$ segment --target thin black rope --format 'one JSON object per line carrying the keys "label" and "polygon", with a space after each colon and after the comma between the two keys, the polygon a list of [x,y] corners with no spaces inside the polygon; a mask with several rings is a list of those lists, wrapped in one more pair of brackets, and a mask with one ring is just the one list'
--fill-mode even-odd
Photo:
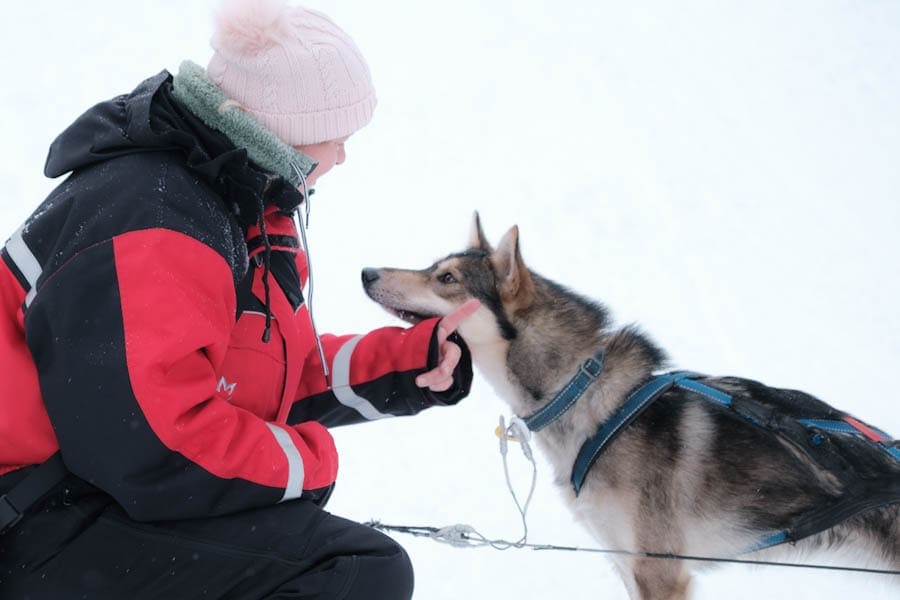
{"label": "thin black rope", "polygon": [[[509,548],[529,548],[535,550],[548,550],[610,554],[665,560],[688,560],[693,561],[796,568],[827,570],[895,576],[900,575],[900,570],[875,569],[871,568],[795,563],[772,561],[685,555],[679,554],[620,550],[612,549],[554,545],[550,544],[516,543],[499,540],[489,540],[469,537],[465,532],[458,535],[465,543],[453,545],[465,547],[476,547],[480,545],[490,545],[497,548],[496,544]],[[427,537],[440,541],[436,536],[441,530],[437,527],[388,525],[373,520],[366,523],[370,527],[384,531],[394,531],[420,537]]]}
{"label": "thin black rope", "polygon": [[265,307],[265,326],[262,338],[262,342],[266,343],[270,342],[272,317],[270,299],[270,284],[269,279],[271,268],[271,244],[268,237],[265,219],[265,204],[262,196],[258,196],[259,218],[258,224],[264,243],[264,272],[262,278],[264,287]]}

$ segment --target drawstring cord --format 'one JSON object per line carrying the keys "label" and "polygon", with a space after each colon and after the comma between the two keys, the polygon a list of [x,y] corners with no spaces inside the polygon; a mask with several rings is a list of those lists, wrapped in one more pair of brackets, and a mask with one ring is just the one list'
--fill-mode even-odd
{"label": "drawstring cord", "polygon": [[[323,346],[314,320],[312,307],[313,289],[313,274],[311,264],[309,247],[305,231],[308,226],[310,206],[309,201],[309,192],[305,175],[295,162],[291,160],[290,164],[300,179],[305,202],[306,219],[301,216],[299,208],[294,213],[297,220],[297,224],[306,256],[306,262],[308,277],[307,305],[309,317],[322,367],[324,378],[328,384],[330,372],[327,363]],[[265,245],[263,260],[264,265],[263,282],[265,293],[265,311],[266,321],[262,341],[267,344],[270,340],[272,316],[270,304],[270,290],[269,277],[271,269],[271,245],[267,233],[264,213],[265,209],[264,201],[260,195],[258,199],[259,205],[259,228]]]}
{"label": "drawstring cord", "polygon": [[267,235],[264,211],[264,202],[261,195],[258,197],[259,209],[259,226],[264,242],[265,247],[264,254],[264,271],[262,279],[264,288],[265,298],[265,326],[262,338],[262,343],[267,343],[270,341],[272,316],[270,304],[270,285],[269,281],[271,252],[271,245]]}
{"label": "drawstring cord", "polygon": [[301,216],[299,207],[295,210],[295,214],[305,253],[308,278],[307,306],[310,322],[314,335],[326,383],[328,383],[330,374],[321,340],[319,336],[313,315],[313,273],[311,263],[309,246],[306,235],[306,228],[308,227],[310,210],[310,197],[305,175],[293,159],[290,164],[300,180],[305,204],[306,220]]}

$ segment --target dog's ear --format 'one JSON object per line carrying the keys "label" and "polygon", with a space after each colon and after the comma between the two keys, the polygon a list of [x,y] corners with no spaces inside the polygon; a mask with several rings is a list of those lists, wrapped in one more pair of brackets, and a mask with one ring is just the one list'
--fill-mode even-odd
{"label": "dog's ear", "polygon": [[480,249],[488,252],[492,252],[492,248],[487,240],[482,228],[479,215],[477,211],[474,211],[470,230],[470,235],[468,245],[468,249]]}
{"label": "dog's ear", "polygon": [[517,226],[512,226],[502,238],[497,249],[491,256],[499,282],[499,289],[502,299],[511,305],[513,309],[522,309],[530,305],[533,299],[534,289],[530,274],[522,259],[519,247],[519,234]]}

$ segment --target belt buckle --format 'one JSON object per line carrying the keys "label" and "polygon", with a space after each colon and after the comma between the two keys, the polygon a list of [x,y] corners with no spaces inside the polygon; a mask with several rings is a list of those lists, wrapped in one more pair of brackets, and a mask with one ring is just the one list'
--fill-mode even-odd
{"label": "belt buckle", "polygon": [[22,518],[23,514],[17,509],[8,498],[6,494],[0,496],[0,534],[15,526]]}

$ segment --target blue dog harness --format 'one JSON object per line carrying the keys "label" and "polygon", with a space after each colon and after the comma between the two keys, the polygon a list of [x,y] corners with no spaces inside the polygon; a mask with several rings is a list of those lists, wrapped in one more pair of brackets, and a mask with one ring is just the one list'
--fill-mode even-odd
{"label": "blue dog harness", "polygon": [[579,493],[589,469],[606,447],[649,407],[657,399],[670,389],[676,386],[699,394],[710,400],[725,406],[731,406],[731,396],[689,378],[698,376],[690,372],[676,372],[657,376],[631,393],[623,404],[612,414],[608,420],[600,425],[596,434],[587,440],[579,452],[572,471],[571,479],[576,495]]}
{"label": "blue dog harness", "polygon": [[[856,436],[866,439],[900,462],[900,443],[891,439],[886,433],[862,423],[846,414],[840,414],[841,419],[777,419],[771,408],[744,398],[737,401],[729,394],[698,381],[702,375],[688,371],[678,371],[655,376],[631,392],[626,399],[582,446],[573,465],[571,480],[576,496],[579,494],[589,470],[603,451],[654,402],[670,389],[677,387],[731,410],[750,423],[768,429],[774,429],[796,442],[805,442],[813,448],[826,445],[828,433]],[[794,542],[830,528],[863,511],[900,502],[900,476],[895,474],[889,479],[866,480],[841,473],[850,492],[837,503],[812,512],[789,530],[775,532],[765,537],[746,551],[756,551],[786,542]],[[602,372],[604,355],[602,348],[583,363],[575,375],[547,405],[523,420],[529,430],[537,432],[554,422],[572,407]],[[833,458],[822,458],[820,462],[833,464]]]}
{"label": "blue dog harness", "polygon": [[579,367],[579,371],[555,397],[544,407],[523,420],[530,431],[537,432],[554,422],[564,414],[581,396],[600,375],[603,367],[604,352],[601,348],[593,357],[589,358]]}

